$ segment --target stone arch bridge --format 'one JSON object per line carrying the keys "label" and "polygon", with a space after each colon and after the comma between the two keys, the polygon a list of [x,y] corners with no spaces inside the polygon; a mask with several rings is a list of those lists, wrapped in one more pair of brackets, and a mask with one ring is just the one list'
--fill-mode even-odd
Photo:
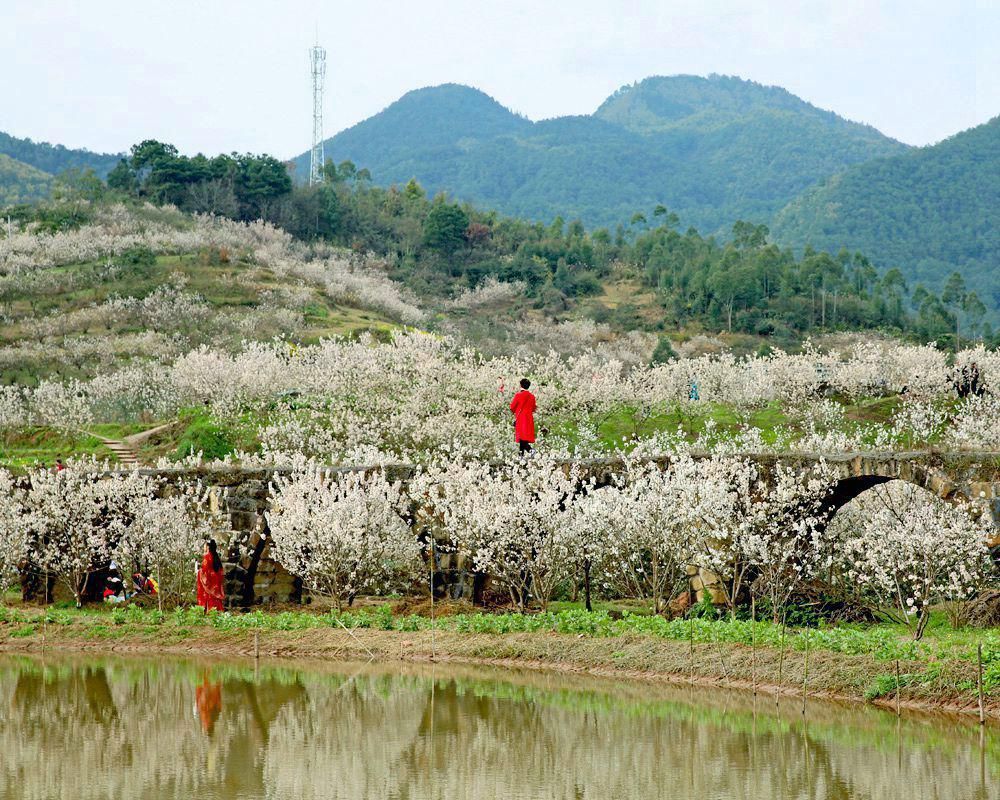
{"label": "stone arch bridge", "polygon": [[[908,481],[947,501],[966,499],[985,505],[996,524],[1000,522],[1000,452],[960,452],[914,451],[889,453],[797,454],[743,453],[737,456],[757,461],[765,473],[780,464],[806,471],[824,459],[838,477],[829,503],[834,511],[869,489],[892,480]],[[197,480],[214,490],[210,496],[218,511],[228,518],[234,544],[227,560],[227,595],[237,605],[294,601],[301,598],[301,583],[268,557],[268,540],[265,516],[269,484],[274,476],[292,471],[284,468],[260,469],[224,468],[143,470],[170,483]],[[472,577],[448,555],[439,555],[435,581],[458,597],[470,590]],[[625,468],[622,459],[576,461],[582,478],[606,485]],[[391,480],[409,481],[415,473],[415,466],[389,465],[384,468]],[[330,467],[330,474],[374,471],[382,466]],[[669,469],[670,458],[650,459]],[[989,544],[1000,546],[1000,535]]]}

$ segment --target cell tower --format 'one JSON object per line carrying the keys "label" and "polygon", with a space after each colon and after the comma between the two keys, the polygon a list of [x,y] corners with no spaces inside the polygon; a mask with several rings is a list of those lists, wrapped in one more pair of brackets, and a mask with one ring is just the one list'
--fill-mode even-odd
{"label": "cell tower", "polygon": [[310,185],[323,183],[323,168],[325,160],[323,137],[323,97],[325,74],[326,50],[317,43],[310,51],[313,97],[313,129],[309,181]]}

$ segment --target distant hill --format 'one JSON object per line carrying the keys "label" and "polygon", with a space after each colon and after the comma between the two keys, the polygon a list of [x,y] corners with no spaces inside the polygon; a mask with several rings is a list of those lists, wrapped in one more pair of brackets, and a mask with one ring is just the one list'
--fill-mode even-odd
{"label": "distant hill", "polygon": [[121,155],[94,153],[85,149],[72,149],[43,142],[35,142],[27,138],[18,138],[0,131],[0,206],[36,201],[49,196],[55,176],[69,169],[92,169],[103,180],[119,161]]}
{"label": "distant hill", "polygon": [[[861,161],[905,152],[908,148],[870,127],[848,121],[813,106],[783,90],[731,77],[654,77],[618,90],[591,116],[562,117],[535,123],[513,113],[479,90],[452,84],[412,91],[381,112],[326,141],[326,157],[338,162],[347,159],[370,169],[378,184],[402,183],[415,176],[430,192],[441,191],[509,213],[547,221],[559,214],[568,219],[579,218],[590,226],[627,223],[634,211],[661,203],[681,216],[682,226],[693,225],[708,232],[726,229],[737,218],[764,222],[810,185]],[[308,175],[308,152],[296,158],[298,176]]]}
{"label": "distant hill", "polygon": [[[83,149],[72,149],[44,142],[35,142],[28,138],[19,138],[0,131],[0,154],[47,174],[51,178],[68,169],[93,169],[96,174],[103,179],[118,162],[122,155],[96,153]],[[25,186],[25,194],[31,196],[30,185]]]}
{"label": "distant hill", "polygon": [[39,200],[47,196],[51,188],[52,176],[33,167],[0,153],[0,207]]}
{"label": "distant hill", "polygon": [[818,249],[835,251],[842,246],[863,251],[882,267],[899,266],[910,282],[923,281],[936,289],[953,270],[960,270],[990,308],[1000,307],[1000,116],[989,122],[956,135],[936,145],[859,165],[822,182],[789,204],[776,218],[772,231],[779,241],[799,246],[811,244]]}

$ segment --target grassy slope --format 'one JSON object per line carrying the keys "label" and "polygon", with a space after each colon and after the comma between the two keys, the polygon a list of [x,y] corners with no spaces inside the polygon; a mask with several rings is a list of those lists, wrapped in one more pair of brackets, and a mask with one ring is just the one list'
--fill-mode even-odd
{"label": "grassy slope", "polygon": [[52,186],[53,176],[0,152],[0,207],[37,200],[48,195]]}
{"label": "grassy slope", "polygon": [[[300,282],[242,263],[212,263],[198,255],[158,256],[153,264],[123,266],[110,276],[100,263],[82,263],[48,269],[38,275],[43,279],[34,283],[0,285],[5,313],[0,321],[0,347],[10,348],[0,370],[0,384],[34,385],[43,378],[85,378],[108,367],[87,359],[69,360],[58,352],[50,356],[14,356],[16,346],[38,344],[28,325],[46,317],[59,318],[104,303],[115,296],[143,298],[164,285],[180,278],[185,282],[184,292],[200,295],[214,313],[239,316],[251,313],[267,292],[302,289]],[[52,464],[56,459],[76,455],[115,460],[114,455],[90,432],[115,440],[172,420],[150,420],[127,425],[98,425],[85,432],[68,433],[42,427],[7,432],[0,437],[0,464],[21,468],[35,463]],[[310,288],[308,301],[301,307],[304,323],[298,330],[256,330],[259,339],[279,334],[302,344],[311,344],[325,337],[356,335],[367,330],[383,336],[398,325],[380,313],[332,301],[318,288]],[[147,462],[173,452],[191,441],[190,429],[205,425],[197,415],[188,415],[174,428],[142,445],[142,455]],[[64,336],[49,337],[51,344],[64,348],[69,341],[95,341],[143,331],[140,327],[116,324],[110,330],[102,326],[76,326]],[[253,446],[231,431],[226,433],[239,445]],[[119,363],[126,363],[132,355],[125,351],[116,356]],[[239,346],[239,340],[231,339],[222,346]]]}
{"label": "grassy slope", "polygon": [[[245,264],[213,264],[197,255],[157,256],[155,264],[124,267],[111,277],[99,277],[101,265],[93,263],[78,264],[46,270],[47,274],[57,278],[44,286],[31,286],[21,290],[7,289],[4,297],[10,308],[9,316],[40,316],[65,314],[104,302],[115,296],[143,298],[179,275],[186,281],[185,291],[198,294],[216,311],[248,309],[256,305],[264,292],[288,287],[298,288],[300,284],[294,278],[283,279],[266,270],[254,269],[249,280],[241,279],[241,274],[250,271]],[[332,302],[316,288],[305,312],[306,326],[298,338],[303,343],[313,342],[325,336],[354,334],[366,330],[388,330],[395,325],[376,312],[363,310]],[[0,342],[13,345],[24,336],[23,325],[14,322],[0,324]],[[101,330],[82,330],[81,334],[102,334]]]}

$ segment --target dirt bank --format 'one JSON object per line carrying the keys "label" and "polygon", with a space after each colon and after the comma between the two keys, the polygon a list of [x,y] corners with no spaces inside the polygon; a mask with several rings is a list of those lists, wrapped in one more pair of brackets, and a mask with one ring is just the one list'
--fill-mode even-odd
{"label": "dirt bank", "polygon": [[[823,651],[804,652],[726,644],[690,644],[640,635],[603,638],[553,633],[476,634],[447,631],[402,632],[366,629],[315,628],[303,630],[221,630],[211,627],[140,626],[0,625],[0,652],[89,651],[104,653],[238,656],[304,660],[436,661],[538,669],[658,682],[691,683],[727,686],[765,694],[780,694],[865,702],[896,708],[895,663]],[[974,714],[978,711],[975,687],[975,665],[961,661],[936,662],[931,672],[925,662],[900,661],[900,705],[904,708],[935,709]],[[1000,718],[1000,698],[987,698],[986,711],[990,718]]]}

